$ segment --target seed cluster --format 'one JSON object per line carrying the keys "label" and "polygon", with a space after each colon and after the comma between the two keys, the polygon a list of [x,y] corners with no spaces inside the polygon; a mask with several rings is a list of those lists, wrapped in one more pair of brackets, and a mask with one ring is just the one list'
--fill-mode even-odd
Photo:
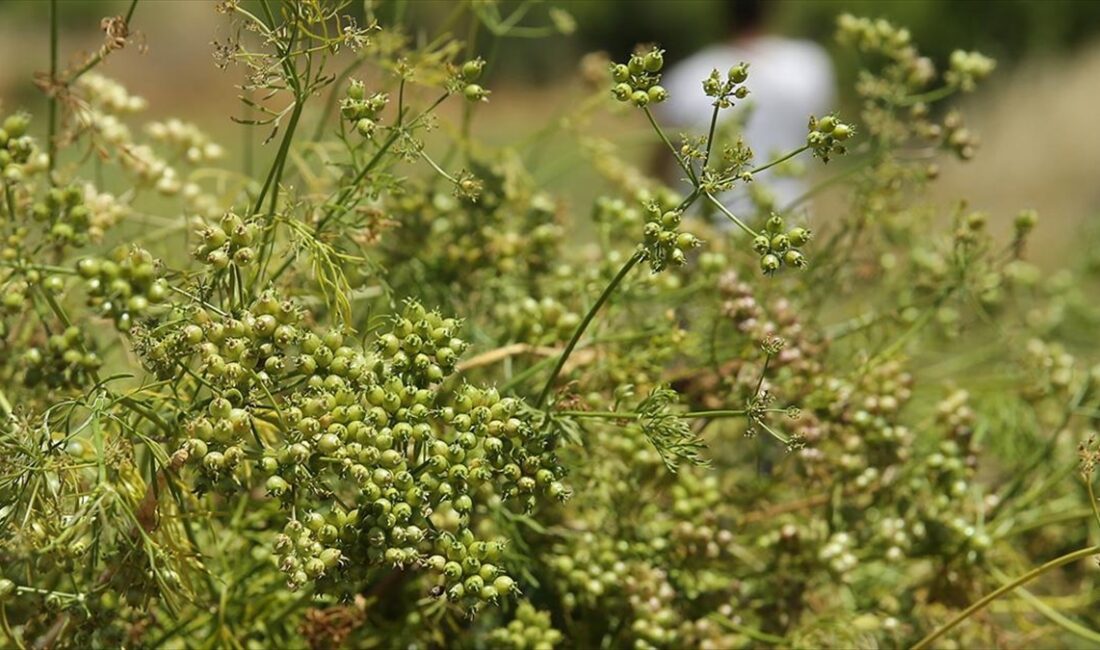
{"label": "seed cluster", "polygon": [[810,230],[800,227],[796,227],[784,232],[785,226],[783,218],[774,214],[765,222],[765,232],[756,236],[752,243],[753,250],[760,255],[760,266],[765,274],[773,274],[785,265],[797,268],[805,268],[809,262],[799,248],[810,241],[812,234]]}
{"label": "seed cluster", "polygon": [[39,160],[40,156],[34,141],[27,133],[30,117],[24,113],[17,113],[6,116],[0,126],[0,175],[9,182],[19,182],[29,173],[45,167],[45,160]]}
{"label": "seed cluster", "polygon": [[748,78],[748,64],[741,63],[728,69],[724,78],[717,69],[713,70],[709,76],[703,82],[703,88],[706,95],[715,99],[715,105],[719,108],[728,108],[732,106],[735,99],[743,99],[748,96],[750,92],[748,87],[744,85]]}
{"label": "seed cluster", "polygon": [[377,127],[377,116],[387,104],[389,100],[388,94],[383,92],[375,92],[368,97],[363,82],[358,80],[352,80],[347,90],[346,95],[341,101],[341,113],[344,118],[353,124],[357,132],[365,138],[372,137]]}
{"label": "seed cluster", "polygon": [[[278,561],[292,588],[336,571],[341,559],[395,567],[428,566],[442,576],[441,593],[472,610],[517,588],[500,564],[504,541],[479,539],[470,528],[479,505],[490,497],[532,511],[542,496],[563,501],[570,493],[561,482],[561,468],[532,425],[530,414],[518,399],[501,397],[495,390],[464,384],[447,393],[437,388],[452,372],[467,343],[457,336],[459,323],[411,302],[389,330],[378,334],[368,350],[356,349],[338,330],[319,335],[300,324],[301,313],[289,303],[268,295],[238,320],[207,313],[178,331],[176,342],[201,360],[196,372],[219,393],[186,425],[190,438],[180,450],[197,467],[207,490],[236,491],[256,469],[263,474],[267,493],[291,506],[302,494],[324,489],[326,479],[338,480],[352,496],[353,509],[311,513],[302,520],[292,519],[275,545]],[[258,463],[251,463],[250,440],[265,440]],[[281,397],[265,407],[263,397],[278,393]]]}
{"label": "seed cluster", "polygon": [[169,290],[167,281],[158,277],[157,263],[149,252],[136,246],[128,250],[124,248],[117,249],[107,258],[88,257],[79,261],[76,266],[77,273],[86,280],[85,285],[88,296],[88,305],[97,310],[100,314],[113,320],[117,329],[124,332],[129,331],[137,319],[155,314],[168,298]]}
{"label": "seed cluster", "polygon": [[670,266],[683,266],[687,260],[685,252],[701,245],[702,241],[690,233],[680,231],[683,213],[676,209],[663,211],[658,203],[654,202],[646,206],[647,220],[643,229],[644,239],[641,249],[653,272],[657,273]]}
{"label": "seed cluster", "polygon": [[615,85],[612,89],[612,95],[621,102],[630,102],[639,108],[665,101],[668,96],[667,90],[659,84],[664,63],[664,51],[654,48],[646,52],[638,52],[632,55],[626,64],[619,63],[611,65],[611,75]]}
{"label": "seed cluster", "polygon": [[27,349],[22,358],[24,369],[23,381],[28,386],[36,386],[42,384],[52,389],[65,389],[82,388],[92,379],[95,371],[102,365],[102,360],[97,353],[88,349],[90,345],[78,327],[68,327],[62,333],[49,336],[45,346],[35,346]]}
{"label": "seed cluster", "polygon": [[847,153],[844,142],[851,138],[854,133],[854,129],[851,125],[840,122],[834,115],[828,115],[818,119],[811,116],[809,122],[809,133],[807,137],[807,144],[812,150],[814,155],[827,163],[831,156]]}
{"label": "seed cluster", "polygon": [[194,258],[218,270],[224,270],[230,266],[243,267],[250,266],[256,259],[257,252],[253,246],[260,232],[260,224],[255,220],[245,220],[232,212],[223,216],[218,224],[202,228],[199,233],[201,242],[193,252]]}
{"label": "seed cluster", "polygon": [[513,619],[504,627],[494,629],[489,636],[489,646],[501,650],[551,650],[564,640],[562,633],[552,626],[550,612],[538,610],[527,600],[519,602]]}

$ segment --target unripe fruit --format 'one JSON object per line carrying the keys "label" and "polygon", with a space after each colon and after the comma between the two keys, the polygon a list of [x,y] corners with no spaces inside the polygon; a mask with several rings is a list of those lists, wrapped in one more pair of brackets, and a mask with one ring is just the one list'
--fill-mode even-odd
{"label": "unripe fruit", "polygon": [[663,53],[659,50],[653,50],[645,55],[643,62],[644,69],[648,72],[653,73],[657,72],[661,70],[664,62],[663,57]]}
{"label": "unripe fruit", "polygon": [[461,76],[467,81],[474,81],[479,78],[485,66],[485,62],[479,58],[465,62],[461,69]]}
{"label": "unripe fruit", "polygon": [[798,268],[802,268],[806,266],[807,262],[803,254],[799,251],[795,249],[789,249],[784,256],[784,261],[789,265]]}
{"label": "unripe fruit", "polygon": [[365,88],[363,83],[358,80],[351,80],[347,93],[347,97],[354,100],[363,100],[365,96]]}
{"label": "unripe fruit", "polygon": [[767,254],[762,257],[760,262],[762,270],[766,273],[771,273],[777,271],[781,265],[780,259],[775,254]]}
{"label": "unripe fruit", "polygon": [[479,101],[483,101],[487,99],[488,91],[479,85],[475,84],[469,84],[464,88],[463,92],[466,99],[473,102]]}
{"label": "unripe fruit", "polygon": [[799,227],[791,229],[787,234],[788,240],[792,246],[802,246],[809,242],[812,237],[812,233],[810,230]]}
{"label": "unripe fruit", "polygon": [[668,94],[665,88],[659,85],[654,85],[648,89],[648,98],[651,103],[659,103],[664,101],[668,98]]}

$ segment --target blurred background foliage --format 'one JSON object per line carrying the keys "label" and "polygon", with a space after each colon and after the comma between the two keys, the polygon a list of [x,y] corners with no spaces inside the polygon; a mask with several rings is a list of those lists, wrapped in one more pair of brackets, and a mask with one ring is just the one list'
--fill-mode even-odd
{"label": "blurred background foliage", "polygon": [[[836,16],[843,12],[886,18],[909,28],[925,54],[941,65],[954,49],[978,50],[997,59],[998,68],[982,92],[959,98],[982,143],[975,161],[947,166],[933,191],[944,203],[964,198],[992,216],[991,223],[1008,223],[1021,205],[1037,208],[1042,218],[1033,255],[1037,262],[1061,263],[1067,251],[1090,256],[1100,269],[1100,246],[1092,245],[1100,204],[1100,188],[1095,179],[1100,166],[1100,134],[1095,118],[1100,75],[1100,2],[1072,0],[962,2],[947,0],[764,0],[770,33],[813,40],[829,49],[837,69],[840,112],[853,113],[852,83],[858,62],[832,43]],[[475,136],[486,142],[515,143],[569,111],[593,89],[582,84],[577,69],[586,54],[599,51],[621,60],[637,43],[660,43],[671,63],[731,35],[736,0],[503,0],[498,3],[501,16],[527,5],[520,25],[532,26],[532,38],[495,38],[482,28],[471,49],[498,62],[485,76],[493,95],[474,125]],[[133,23],[148,50],[120,52],[100,70],[149,100],[151,120],[181,115],[228,144],[249,134],[228,118],[242,114],[235,87],[240,81],[240,70],[215,68],[211,41],[230,36],[213,0],[140,0]],[[0,10],[0,107],[42,113],[44,101],[32,78],[48,67],[48,2],[44,0],[2,0]],[[131,0],[62,0],[61,61],[75,62],[101,44],[100,18],[126,13]],[[538,180],[550,191],[560,191],[581,212],[601,190],[568,142],[553,143],[541,155],[555,160]],[[447,24],[457,4],[451,0],[383,0],[372,3],[374,13],[388,25],[398,18],[413,38],[425,38]],[[648,161],[654,145],[648,125],[635,113],[601,112],[588,131],[613,140],[621,151]],[[468,24],[458,20],[451,29],[460,40],[468,37]],[[356,0],[349,9],[362,20],[368,5]],[[441,117],[456,118],[445,106]]]}

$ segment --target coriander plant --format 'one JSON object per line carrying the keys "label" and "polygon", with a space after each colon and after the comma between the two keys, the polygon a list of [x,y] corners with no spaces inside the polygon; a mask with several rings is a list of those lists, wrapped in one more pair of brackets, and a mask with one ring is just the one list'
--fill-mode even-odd
{"label": "coriander plant", "polygon": [[[494,42],[572,31],[568,13],[535,3],[453,2],[437,34],[414,33],[397,13],[365,3],[366,22],[350,19],[346,1],[218,2],[225,28],[213,45],[215,64],[237,75],[241,108],[232,118],[264,139],[240,169],[225,163],[228,147],[185,119],[142,121],[147,101],[103,74],[109,59],[133,55],[140,23],[157,5],[134,0],[125,15],[104,19],[104,46],[67,70],[59,62],[58,1],[49,2],[51,67],[37,78],[49,110],[36,118],[4,105],[0,141],[0,619],[3,647],[389,647],[549,648],[922,647],[1100,643],[1095,603],[1098,508],[1094,490],[1100,373],[1092,334],[1100,316],[1071,269],[1051,277],[1026,261],[1035,212],[1004,216],[928,199],[942,157],[973,158],[979,140],[949,99],[974,90],[995,68],[990,58],[960,50],[939,70],[903,29],[883,21],[840,15],[836,39],[859,54],[858,114],[807,115],[806,144],[771,161],[756,156],[720,118],[752,94],[753,70],[743,63],[698,80],[713,106],[708,134],[667,134],[650,111],[665,99],[663,49],[646,44],[624,61],[586,59],[589,95],[535,133],[493,146],[471,135],[491,90]],[[667,187],[592,126],[608,115],[646,125],[653,145],[667,149],[688,191]],[[555,137],[589,165],[599,198],[584,206],[541,186],[536,148]],[[766,185],[801,157],[822,180],[790,205],[776,205]],[[752,187],[753,213],[733,214],[722,196]],[[847,204],[805,209],[828,190]]]}

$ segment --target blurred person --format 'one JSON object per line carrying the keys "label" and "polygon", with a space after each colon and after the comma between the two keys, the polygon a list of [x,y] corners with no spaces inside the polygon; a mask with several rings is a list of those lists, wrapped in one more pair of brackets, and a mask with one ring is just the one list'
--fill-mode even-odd
{"label": "blurred person", "polygon": [[[669,93],[669,99],[656,107],[660,118],[667,127],[695,135],[707,134],[713,109],[713,99],[705,95],[701,84],[715,68],[722,72],[744,61],[749,64],[748,97],[720,113],[719,125],[731,119],[744,120],[741,136],[754,153],[754,165],[764,164],[805,144],[809,115],[821,116],[832,110],[835,97],[835,76],[831,59],[822,47],[811,41],[768,34],[765,27],[768,11],[774,4],[774,0],[733,0],[729,5],[731,13],[731,34],[727,41],[709,46],[669,68],[661,82]],[[778,208],[803,195],[808,186],[803,179],[771,173],[755,183],[764,183]],[[733,213],[748,215],[755,211],[746,184],[739,184],[721,200]],[[679,171],[674,165],[665,169]]]}

